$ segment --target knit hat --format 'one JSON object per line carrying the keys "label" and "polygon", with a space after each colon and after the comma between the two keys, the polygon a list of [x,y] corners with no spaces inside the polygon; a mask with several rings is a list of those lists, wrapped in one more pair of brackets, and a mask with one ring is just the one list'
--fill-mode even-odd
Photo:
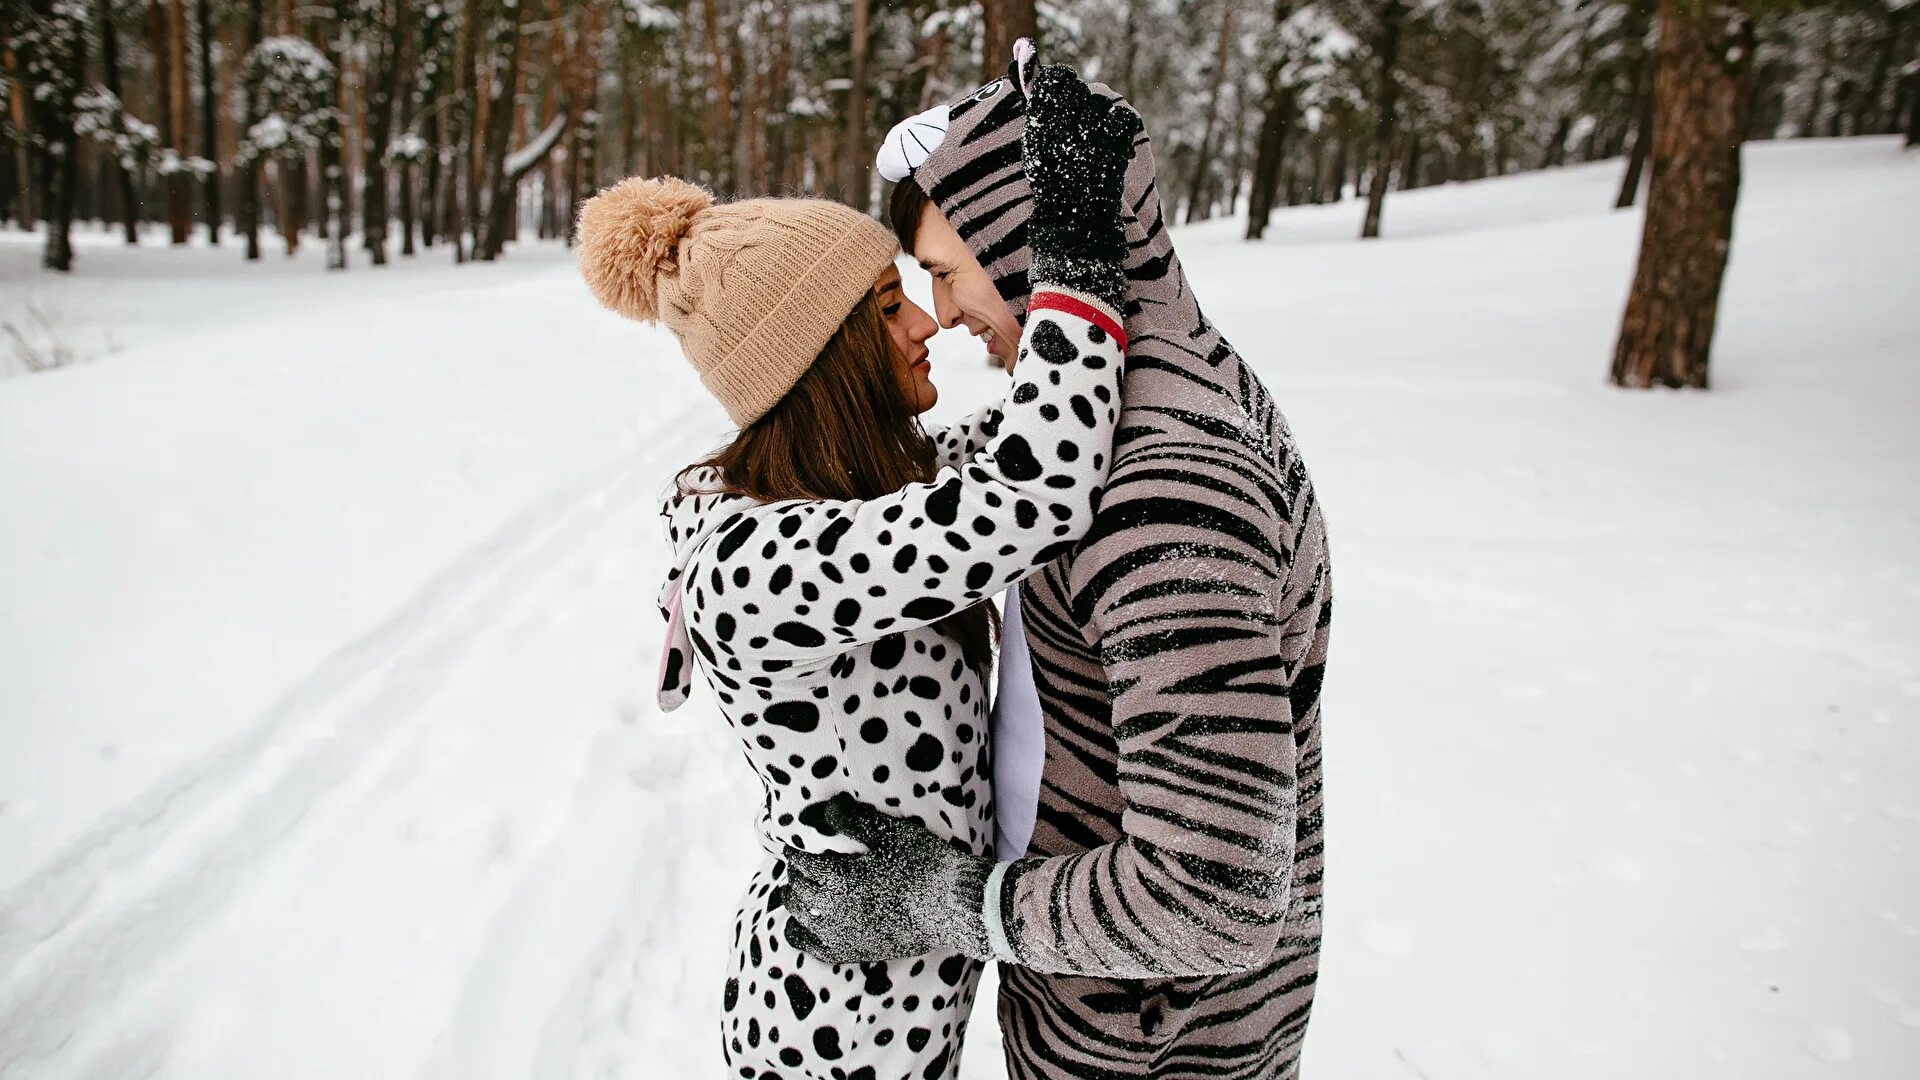
{"label": "knit hat", "polygon": [[761,198],[716,205],[705,189],[674,177],[632,178],[604,190],[584,204],[580,213],[578,261],[589,288],[601,303],[618,314],[648,323],[665,322],[704,382],[737,425],[745,427],[764,414],[795,384],[899,251],[896,239],[877,222],[841,204],[819,199]]}

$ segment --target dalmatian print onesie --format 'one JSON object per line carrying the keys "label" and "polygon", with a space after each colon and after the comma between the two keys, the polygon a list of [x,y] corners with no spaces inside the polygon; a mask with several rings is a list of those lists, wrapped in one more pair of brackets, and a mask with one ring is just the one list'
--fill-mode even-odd
{"label": "dalmatian print onesie", "polygon": [[1035,291],[1008,399],[935,437],[942,466],[932,480],[868,501],[797,500],[765,504],[727,494],[675,494],[662,507],[677,559],[660,596],[670,627],[660,672],[662,707],[675,708],[690,692],[690,666],[701,668],[766,791],[758,825],[768,857],[753,878],[739,909],[723,998],[722,1039],[730,1074],[753,1080],[951,1080],[981,965],[964,955],[939,953],[875,963],[832,965],[801,954],[786,941],[782,850],[858,852],[858,843],[819,831],[812,808],[842,792],[921,823],[978,856],[993,853],[986,685],[934,621],[1002,591],[1069,550],[1087,533],[1108,469],[1125,342],[1118,316],[1091,296],[1043,287]]}

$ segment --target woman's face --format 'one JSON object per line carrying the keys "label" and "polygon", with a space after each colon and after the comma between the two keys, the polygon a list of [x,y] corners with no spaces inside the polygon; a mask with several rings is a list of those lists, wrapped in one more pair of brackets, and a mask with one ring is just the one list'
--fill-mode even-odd
{"label": "woman's face", "polygon": [[1004,367],[1011,370],[1020,337],[1019,324],[1001,297],[993,281],[958,234],[931,203],[925,204],[914,238],[913,256],[933,277],[933,294],[939,326],[950,328],[962,325],[985,345],[989,354],[999,359]]}
{"label": "woman's face", "polygon": [[905,295],[900,274],[896,267],[889,266],[876,281],[874,290],[880,301],[900,369],[899,375],[916,414],[927,412],[938,402],[938,391],[931,380],[930,353],[925,343],[940,329],[931,317]]}

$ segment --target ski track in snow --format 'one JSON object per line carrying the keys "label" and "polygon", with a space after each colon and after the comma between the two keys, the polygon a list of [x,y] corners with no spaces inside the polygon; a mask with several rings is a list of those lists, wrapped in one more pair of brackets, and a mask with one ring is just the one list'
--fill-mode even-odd
{"label": "ski track in snow", "polygon": [[47,868],[17,887],[0,912],[0,1076],[53,1055],[113,1002],[123,983],[114,974],[138,972],[216,913],[243,877],[325,801],[349,796],[410,735],[421,706],[460,673],[461,661],[476,635],[518,613],[516,600],[549,587],[607,526],[611,508],[652,510],[640,482],[653,462],[626,458],[527,510],[436,578],[386,624],[338,651],[253,725],[241,742],[187,767],[109,817]]}

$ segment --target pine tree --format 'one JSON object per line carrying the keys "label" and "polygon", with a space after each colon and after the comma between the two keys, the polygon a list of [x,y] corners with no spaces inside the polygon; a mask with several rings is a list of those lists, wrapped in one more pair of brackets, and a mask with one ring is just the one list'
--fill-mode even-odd
{"label": "pine tree", "polygon": [[288,255],[295,254],[305,222],[306,160],[324,144],[335,123],[332,93],[335,82],[335,66],[307,39],[290,35],[265,38],[250,51],[245,61],[254,118],[239,140],[234,161],[237,172],[253,175],[264,162],[275,170],[274,182],[268,186],[282,198],[275,213]]}
{"label": "pine tree", "polygon": [[48,226],[42,261],[43,268],[63,272],[71,270],[74,262],[71,233],[78,186],[79,124],[87,61],[87,24],[91,16],[85,5],[74,0],[32,0],[10,42],[28,85],[35,88],[27,110],[31,113],[30,142],[37,159],[37,186],[44,198],[43,216]]}

